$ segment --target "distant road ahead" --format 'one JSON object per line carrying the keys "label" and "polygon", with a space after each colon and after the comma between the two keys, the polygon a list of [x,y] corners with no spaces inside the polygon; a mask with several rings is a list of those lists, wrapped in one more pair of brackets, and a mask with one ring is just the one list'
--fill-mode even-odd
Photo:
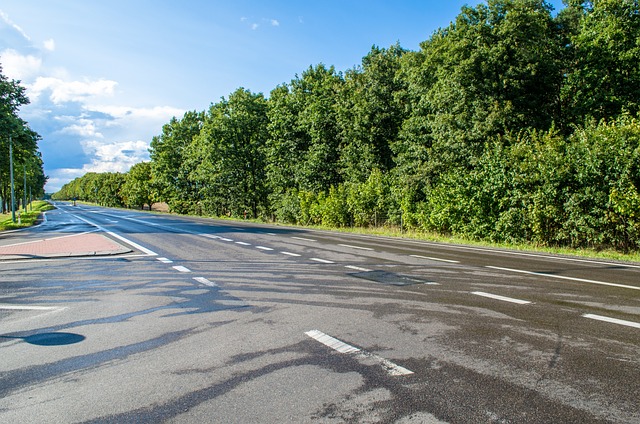
{"label": "distant road ahead", "polygon": [[464,422],[623,422],[640,423],[640,266],[482,248],[194,218],[60,204],[43,225],[25,232],[0,235],[0,248],[50,238],[99,234],[120,245],[120,250],[76,257],[0,260],[0,422],[390,422],[413,423]]}

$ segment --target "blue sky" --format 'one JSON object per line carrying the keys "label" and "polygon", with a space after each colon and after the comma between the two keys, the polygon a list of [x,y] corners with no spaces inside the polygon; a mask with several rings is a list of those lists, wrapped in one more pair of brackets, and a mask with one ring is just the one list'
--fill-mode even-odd
{"label": "blue sky", "polygon": [[[4,0],[0,7],[0,63],[7,78],[22,80],[32,104],[22,108],[20,115],[43,137],[40,146],[49,180],[47,192],[55,192],[65,183],[88,172],[126,171],[135,163],[148,159],[148,148],[151,140],[174,115],[180,117],[188,110],[203,110],[240,87],[267,94],[279,84],[288,82],[310,66],[322,63],[343,71],[358,65],[373,45],[387,47],[398,42],[406,49],[414,50],[438,28],[446,26],[458,15],[463,5],[476,6],[480,1],[436,0],[389,1],[373,0],[277,1],[239,0],[229,1],[184,0],[180,2],[164,2],[153,0]],[[550,1],[557,9],[562,6],[561,0]]]}

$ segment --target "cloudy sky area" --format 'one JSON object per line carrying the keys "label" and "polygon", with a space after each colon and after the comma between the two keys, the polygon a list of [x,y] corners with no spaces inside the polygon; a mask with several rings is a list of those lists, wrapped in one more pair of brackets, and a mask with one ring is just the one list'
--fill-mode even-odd
{"label": "cloudy sky area", "polygon": [[[173,116],[181,117],[187,110],[203,110],[240,87],[267,94],[279,84],[288,82],[310,66],[322,63],[343,71],[358,65],[373,45],[387,47],[397,42],[407,49],[414,50],[438,28],[448,25],[457,15],[464,4],[475,6],[482,1],[434,0],[393,1],[373,0],[326,0],[322,2],[249,0],[160,2],[153,0],[5,0],[0,6],[0,62],[3,74],[26,87],[31,104],[22,108],[20,114],[41,137],[40,146],[49,180],[46,192],[55,192],[65,183],[88,172],[125,172],[135,163],[147,160],[150,141]],[[549,2],[559,9],[563,3],[558,0]]]}

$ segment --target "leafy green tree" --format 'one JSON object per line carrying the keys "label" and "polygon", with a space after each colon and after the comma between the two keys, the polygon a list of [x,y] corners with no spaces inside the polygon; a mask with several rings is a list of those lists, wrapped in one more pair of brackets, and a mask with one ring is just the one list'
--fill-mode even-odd
{"label": "leafy green tree", "polygon": [[404,109],[395,100],[395,96],[404,86],[403,80],[397,78],[400,65],[400,59],[406,51],[396,44],[388,49],[382,49],[374,46],[367,56],[363,58],[361,67],[346,72],[344,86],[338,95],[337,116],[341,140],[340,168],[345,181],[356,182],[365,182],[373,170],[389,171],[395,167],[391,146],[397,138],[404,116]]}
{"label": "leafy green tree", "polygon": [[576,34],[571,38],[572,62],[568,70],[567,80],[563,89],[563,97],[571,122],[581,124],[585,117],[593,117],[598,120],[615,118],[625,111],[635,115],[640,110],[640,42],[640,4],[637,0],[595,0],[584,4],[577,2],[573,7],[586,11],[581,17]]}
{"label": "leafy green tree", "polygon": [[212,105],[205,119],[200,136],[196,138],[190,150],[197,164],[190,176],[191,181],[198,183],[207,203],[206,208],[215,213],[227,211],[237,216],[243,216],[246,210],[256,219],[261,212],[267,211],[267,200],[264,147],[267,139],[267,102],[261,93],[255,94],[241,88],[230,95],[228,100],[222,99],[219,103]]}
{"label": "leafy green tree", "polygon": [[[20,85],[20,81],[10,80],[2,74],[2,69],[0,66],[0,196],[2,200],[0,209],[4,212],[8,209],[10,197],[10,177],[9,144],[10,140],[13,151],[13,162],[16,181],[18,181],[17,176],[22,175],[27,170],[28,184],[33,190],[34,194],[39,195],[43,194],[46,177],[43,172],[41,156],[38,147],[39,135],[28,127],[28,123],[21,119],[18,114],[20,107],[29,104],[29,100],[26,95],[26,89]],[[24,197],[23,184],[15,184],[17,198]]]}
{"label": "leafy green tree", "polygon": [[126,205],[130,207],[135,207],[143,209],[145,204],[149,206],[149,210],[151,210],[156,200],[157,196],[155,185],[153,179],[150,162],[142,162],[132,166],[130,170],[125,175],[125,182],[121,189],[120,193]]}
{"label": "leafy green tree", "polygon": [[166,201],[172,209],[186,213],[189,209],[189,204],[195,203],[198,197],[197,188],[189,178],[190,173],[194,170],[193,163],[188,160],[187,149],[195,137],[199,136],[203,123],[205,113],[191,111],[185,113],[182,119],[172,118],[170,122],[164,125],[161,135],[153,137],[151,143],[150,154],[152,165],[152,174],[158,186],[160,200]]}

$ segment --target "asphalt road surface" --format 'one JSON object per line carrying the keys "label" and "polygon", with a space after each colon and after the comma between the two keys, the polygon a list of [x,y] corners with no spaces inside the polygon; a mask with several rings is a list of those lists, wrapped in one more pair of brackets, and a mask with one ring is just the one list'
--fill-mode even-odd
{"label": "asphalt road surface", "polygon": [[[286,423],[559,423],[640,422],[640,264],[613,263],[464,246],[174,216],[61,204],[41,226],[23,232],[0,234],[0,423],[109,422],[117,423]],[[11,250],[60,245],[67,237],[77,237],[74,251],[7,254]]]}

